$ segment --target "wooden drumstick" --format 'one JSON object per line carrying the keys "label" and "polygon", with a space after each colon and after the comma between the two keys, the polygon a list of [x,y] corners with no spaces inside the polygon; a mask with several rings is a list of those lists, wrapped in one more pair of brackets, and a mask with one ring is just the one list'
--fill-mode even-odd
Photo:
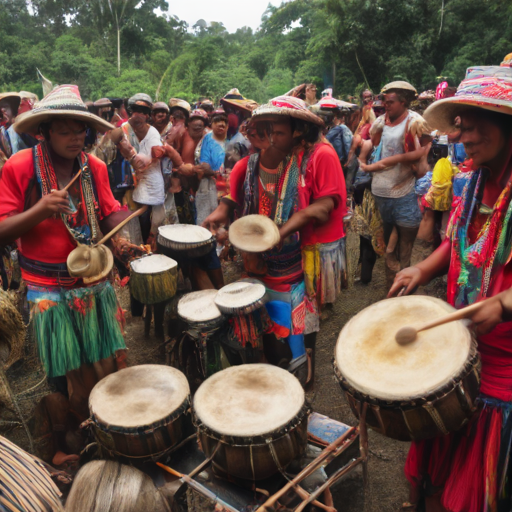
{"label": "wooden drumstick", "polygon": [[[79,169],[77,173],[63,189],[60,190],[62,191],[67,191],[80,176],[82,172],[82,169]],[[58,191],[56,189],[52,189],[52,193],[54,191]]]}
{"label": "wooden drumstick", "polygon": [[404,326],[396,332],[395,337],[396,342],[401,345],[406,345],[416,340],[418,332],[426,330],[451,322],[467,318],[480,309],[489,298],[481,301],[449,314],[446,316],[427,323],[417,328],[410,326]]}
{"label": "wooden drumstick", "polygon": [[116,226],[106,235],[92,247],[96,247],[106,242],[130,221],[134,218],[143,214],[148,208],[148,206],[144,205],[121,222]]}

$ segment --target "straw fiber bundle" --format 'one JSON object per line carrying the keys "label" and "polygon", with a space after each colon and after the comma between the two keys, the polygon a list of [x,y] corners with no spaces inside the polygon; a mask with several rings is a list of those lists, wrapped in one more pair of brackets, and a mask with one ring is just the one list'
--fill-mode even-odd
{"label": "straw fiber bundle", "polygon": [[148,475],[133,467],[127,465],[123,465],[118,462],[101,460],[88,463],[80,469],[68,497],[65,510],[69,512],[170,512],[169,506]]}
{"label": "straw fiber bundle", "polygon": [[0,511],[4,512],[60,512],[64,510],[60,501],[61,493],[40,461],[3,437],[0,437]]}
{"label": "straw fiber bundle", "polygon": [[7,369],[15,362],[22,358],[26,332],[26,328],[21,315],[16,306],[16,295],[12,292],[6,292],[0,289],[0,367]]}

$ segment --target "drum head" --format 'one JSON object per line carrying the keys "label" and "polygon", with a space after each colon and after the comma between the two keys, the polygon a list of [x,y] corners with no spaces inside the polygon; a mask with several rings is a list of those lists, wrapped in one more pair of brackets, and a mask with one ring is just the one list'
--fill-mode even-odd
{"label": "drum head", "polygon": [[215,298],[215,303],[222,312],[231,313],[238,311],[246,311],[248,307],[255,305],[259,306],[265,301],[266,289],[262,283],[256,280],[248,279],[234,282],[223,287],[219,290]]}
{"label": "drum head", "polygon": [[190,323],[202,323],[216,320],[221,318],[222,314],[214,303],[214,299],[217,294],[217,290],[213,289],[214,290],[203,290],[190,293],[183,296],[178,303],[178,315],[184,320]]}
{"label": "drum head", "polygon": [[172,225],[160,226],[158,230],[159,235],[168,240],[173,242],[185,244],[200,244],[208,242],[212,239],[212,235],[210,231],[200,226],[184,224],[176,224]]}
{"label": "drum head", "polygon": [[188,381],[183,373],[172,367],[160,365],[141,365],[124,369],[109,375],[97,383],[90,394],[89,403],[90,412],[101,422],[108,425],[124,428],[130,428],[149,425],[163,419],[171,414],[182,405],[190,393]]}
{"label": "drum head", "polygon": [[395,339],[396,332],[401,328],[408,325],[415,327],[444,316],[454,311],[451,306],[439,299],[425,296],[409,296],[380,301],[365,309],[350,320],[344,327],[339,336],[335,351],[335,363],[341,374],[353,388],[376,399],[389,400],[407,400],[428,395],[447,384],[462,371],[471,352],[472,340],[470,332],[460,320],[418,333],[417,340],[407,345],[399,345]]}
{"label": "drum head", "polygon": [[249,437],[269,434],[284,426],[296,417],[305,404],[305,394],[297,378],[284,369],[266,364],[248,364],[229,368],[215,374],[202,383],[195,395],[193,401],[194,412],[204,425],[219,434],[240,437]]}
{"label": "drum head", "polygon": [[177,266],[177,262],[174,260],[162,254],[153,254],[148,256],[144,256],[131,262],[130,265],[133,271],[140,274],[154,274],[169,270]]}
{"label": "drum head", "polygon": [[229,228],[229,239],[232,244],[239,249],[246,252],[260,253],[269,250],[280,242],[280,238],[279,229],[273,221],[264,215],[247,215],[235,221]]}

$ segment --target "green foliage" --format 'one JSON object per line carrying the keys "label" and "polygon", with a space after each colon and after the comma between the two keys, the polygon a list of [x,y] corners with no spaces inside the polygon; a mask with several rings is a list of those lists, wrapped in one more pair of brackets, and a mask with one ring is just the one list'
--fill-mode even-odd
{"label": "green foliage", "polygon": [[[36,67],[54,83],[78,83],[84,99],[96,99],[105,95],[126,96],[143,91],[164,102],[174,96],[193,101],[203,95],[218,101],[230,88],[237,87],[244,96],[262,102],[287,91],[299,83],[314,82],[320,89],[334,85],[336,95],[344,97],[355,94],[368,85],[377,92],[388,80],[407,79],[419,90],[436,87],[440,76],[449,77],[455,86],[461,81],[468,66],[498,64],[512,49],[512,3],[501,0],[353,0],[291,0],[278,7],[269,5],[256,32],[246,26],[229,34],[222,23],[201,22],[190,29],[184,21],[168,14],[170,2],[162,0],[14,0],[0,0],[0,90],[29,90],[41,95],[42,91],[37,81]],[[119,28],[121,75],[117,75],[117,38]]]}

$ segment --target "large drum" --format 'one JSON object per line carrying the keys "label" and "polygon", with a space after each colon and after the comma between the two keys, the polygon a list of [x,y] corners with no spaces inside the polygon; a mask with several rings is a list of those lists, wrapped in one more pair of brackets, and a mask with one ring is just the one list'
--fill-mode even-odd
{"label": "large drum", "polygon": [[210,231],[200,226],[184,224],[173,224],[159,227],[157,241],[160,251],[172,258],[176,258],[180,260],[184,258],[194,258],[204,256],[210,252],[215,245],[215,240]]}
{"label": "large drum", "polygon": [[305,394],[298,380],[286,370],[266,364],[252,364],[232,367],[217,373],[201,384],[193,399],[193,415],[202,449],[207,456],[211,456],[219,443],[219,447],[213,459],[213,463],[226,473],[234,477],[247,480],[260,480],[271,476],[288,465],[293,460],[305,452],[307,441],[307,421],[309,411],[305,401]]}
{"label": "large drum", "polygon": [[450,305],[438,299],[425,296],[410,296],[380,301],[363,310],[346,324],[339,335],[335,351],[334,369],[354,414],[359,417],[360,406],[367,403],[366,422],[372,429],[388,437],[405,441],[426,439],[449,433],[462,427],[474,412],[479,389],[479,358],[476,348],[476,343],[468,329],[462,321],[457,321],[418,333],[417,340],[407,345],[399,345],[394,338],[397,330],[407,325],[417,326],[444,316],[454,311]]}
{"label": "large drum", "polygon": [[167,301],[175,295],[177,288],[177,276],[178,266],[176,261],[162,254],[153,254],[142,257],[131,262],[130,290],[134,298],[143,304],[155,304]]}
{"label": "large drum", "polygon": [[97,383],[90,394],[89,405],[91,416],[87,423],[92,427],[96,440],[109,454],[135,458],[155,458],[164,454],[183,439],[185,414],[190,404],[190,389],[185,375],[176,369],[168,366],[156,365],[141,365],[124,369],[109,375]]}

